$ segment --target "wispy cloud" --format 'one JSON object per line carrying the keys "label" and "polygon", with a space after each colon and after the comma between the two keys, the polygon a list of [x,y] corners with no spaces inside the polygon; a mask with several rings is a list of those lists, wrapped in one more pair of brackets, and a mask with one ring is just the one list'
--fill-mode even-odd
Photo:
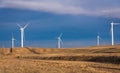
{"label": "wispy cloud", "polygon": [[48,12],[60,14],[74,14],[78,15],[81,14],[99,16],[107,16],[120,17],[120,13],[119,15],[120,11],[120,1],[118,0],[92,0],[93,1],[89,0],[1,0],[0,5],[1,8],[13,8],[26,9],[39,11]]}

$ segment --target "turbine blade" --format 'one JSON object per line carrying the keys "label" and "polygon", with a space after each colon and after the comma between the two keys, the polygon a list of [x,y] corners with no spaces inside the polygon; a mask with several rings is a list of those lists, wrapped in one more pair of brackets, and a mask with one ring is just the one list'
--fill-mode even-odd
{"label": "turbine blade", "polygon": [[24,28],[25,29],[29,24],[29,23],[25,25]]}
{"label": "turbine blade", "polygon": [[62,38],[61,40],[60,38],[60,42],[63,44]]}
{"label": "turbine blade", "polygon": [[18,23],[17,26],[20,26],[18,27],[22,28]]}
{"label": "turbine blade", "polygon": [[120,23],[114,23],[114,25],[120,25]]}

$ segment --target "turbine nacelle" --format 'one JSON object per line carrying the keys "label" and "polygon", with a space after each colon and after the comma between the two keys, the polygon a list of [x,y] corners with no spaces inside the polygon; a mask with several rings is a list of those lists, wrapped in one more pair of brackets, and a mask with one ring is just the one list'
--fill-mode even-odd
{"label": "turbine nacelle", "polygon": [[56,38],[59,40],[61,40],[61,37]]}
{"label": "turbine nacelle", "polygon": [[25,28],[20,28],[21,31],[25,30],[23,29]]}
{"label": "turbine nacelle", "polygon": [[14,37],[13,39],[12,37],[12,41],[15,41]]}

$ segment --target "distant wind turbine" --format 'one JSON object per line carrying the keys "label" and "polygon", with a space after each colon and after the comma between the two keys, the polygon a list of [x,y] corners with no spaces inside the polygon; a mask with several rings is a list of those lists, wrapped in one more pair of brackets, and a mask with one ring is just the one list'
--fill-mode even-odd
{"label": "distant wind turbine", "polygon": [[23,27],[18,24],[16,24],[20,27],[21,35],[21,46],[23,49],[24,45],[24,29],[29,25],[27,24]]}
{"label": "distant wind turbine", "polygon": [[14,48],[14,43],[15,39],[12,33],[12,48]]}
{"label": "distant wind turbine", "polygon": [[114,45],[114,25],[116,25],[120,24],[120,23],[113,23],[112,21],[111,26],[111,37],[112,45]]}
{"label": "distant wind turbine", "polygon": [[61,48],[61,44],[62,40],[61,41],[62,33],[57,37],[58,43],[58,48]]}
{"label": "distant wind turbine", "polygon": [[97,46],[100,46],[100,37],[98,33],[97,38]]}

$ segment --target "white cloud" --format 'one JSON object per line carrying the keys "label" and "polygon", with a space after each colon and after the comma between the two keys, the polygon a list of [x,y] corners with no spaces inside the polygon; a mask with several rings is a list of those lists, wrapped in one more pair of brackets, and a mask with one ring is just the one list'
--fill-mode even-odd
{"label": "white cloud", "polygon": [[75,15],[82,14],[89,15],[108,16],[108,15],[116,17],[120,17],[120,7],[119,3],[120,1],[118,0],[104,0],[100,1],[96,0],[90,1],[92,0],[2,0],[0,3],[0,7],[5,8],[3,7],[11,8],[15,8],[26,9],[40,11],[55,13],[60,14],[77,14]]}
{"label": "white cloud", "polygon": [[40,11],[44,11],[58,13],[63,14],[61,13],[66,14],[78,14],[84,11],[83,10],[82,8],[78,8],[73,6],[67,5],[65,5],[56,1],[55,2],[51,1],[53,2],[47,1],[42,1],[34,0],[36,1],[30,0],[32,1],[24,0],[11,0],[13,1],[9,0],[4,0],[0,6],[1,7],[5,7],[16,8],[27,9]]}

